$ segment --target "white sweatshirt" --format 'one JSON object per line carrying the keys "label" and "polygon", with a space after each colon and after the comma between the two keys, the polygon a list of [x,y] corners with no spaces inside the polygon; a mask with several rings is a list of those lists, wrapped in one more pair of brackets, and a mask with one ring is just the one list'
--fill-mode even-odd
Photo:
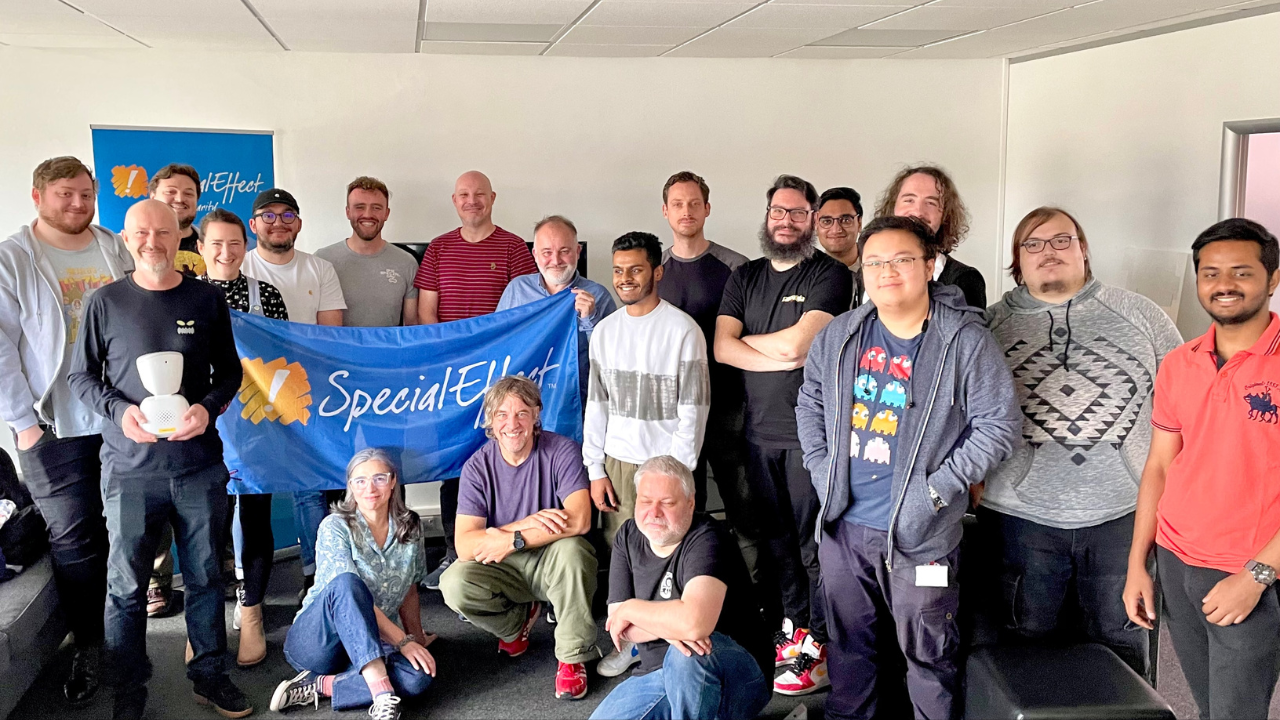
{"label": "white sweatshirt", "polygon": [[605,477],[605,455],[635,465],[657,455],[670,454],[693,470],[700,452],[708,414],[710,397],[706,341],[697,323],[688,315],[663,299],[653,311],[641,317],[632,317],[624,306],[599,322],[589,341],[590,376],[584,426],[583,458],[591,480]]}

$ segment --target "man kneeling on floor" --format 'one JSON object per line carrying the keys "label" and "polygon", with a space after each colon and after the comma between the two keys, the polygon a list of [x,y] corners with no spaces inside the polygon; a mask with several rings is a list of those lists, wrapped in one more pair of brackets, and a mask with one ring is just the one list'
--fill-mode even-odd
{"label": "man kneeling on floor", "polygon": [[460,481],[456,535],[459,559],[442,574],[440,588],[447,605],[478,627],[499,638],[498,650],[514,658],[528,650],[529,635],[544,602],[550,602],[556,614],[555,654],[559,662],[555,682],[556,698],[578,700],[587,694],[585,662],[599,657],[591,601],[596,589],[597,561],[593,547],[582,537],[590,527],[591,510],[590,487],[578,442],[540,428],[541,401],[538,385],[525,377],[507,376],[488,389],[483,406],[484,424],[489,440],[464,465]]}
{"label": "man kneeling on floor", "polygon": [[672,456],[659,456],[642,463],[635,476],[636,499],[635,516],[621,527],[615,541],[611,560],[608,629],[616,647],[627,641],[639,644],[641,663],[634,675],[613,690],[591,715],[592,719],[751,718],[763,710],[771,696],[770,674],[774,653],[768,632],[753,605],[749,576],[736,544],[717,520],[695,512],[695,485],[691,471]]}

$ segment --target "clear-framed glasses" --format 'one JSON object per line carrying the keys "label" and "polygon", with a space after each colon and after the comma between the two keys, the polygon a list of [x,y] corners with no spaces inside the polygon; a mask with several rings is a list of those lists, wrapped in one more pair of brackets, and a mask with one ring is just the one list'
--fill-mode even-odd
{"label": "clear-framed glasses", "polygon": [[817,218],[818,225],[825,229],[832,227],[837,221],[844,228],[849,228],[854,226],[857,222],[859,218],[855,215],[845,214],[837,217],[829,216],[821,216]]}
{"label": "clear-framed glasses", "polygon": [[789,217],[794,222],[801,223],[807,221],[809,216],[813,214],[813,210],[804,208],[787,208],[772,205],[767,208],[768,217],[773,220],[781,220],[785,217]]}
{"label": "clear-framed glasses", "polygon": [[885,260],[875,260],[865,261],[861,264],[864,269],[873,273],[878,273],[882,272],[891,266],[896,270],[901,273],[909,271],[917,260],[923,259],[923,256],[903,256]]}
{"label": "clear-framed glasses", "polygon": [[1078,237],[1074,235],[1060,234],[1047,239],[1028,239],[1022,242],[1020,246],[1029,253],[1035,254],[1043,251],[1047,242],[1054,250],[1066,250]]}
{"label": "clear-framed glasses", "polygon": [[267,212],[257,213],[253,218],[260,218],[268,224],[273,224],[278,221],[287,225],[291,224],[297,220],[299,216],[296,212],[286,211],[282,213]]}
{"label": "clear-framed glasses", "polygon": [[367,476],[359,476],[351,478],[348,482],[351,487],[355,489],[363,489],[370,484],[377,488],[385,488],[394,478],[393,474],[388,472],[383,472]]}

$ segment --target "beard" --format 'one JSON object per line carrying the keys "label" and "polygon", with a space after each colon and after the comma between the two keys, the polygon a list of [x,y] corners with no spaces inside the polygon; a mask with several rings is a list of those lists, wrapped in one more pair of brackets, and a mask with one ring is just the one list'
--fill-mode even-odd
{"label": "beard", "polygon": [[184,218],[179,216],[179,230],[185,233],[190,229],[194,221],[194,214],[189,217]]}
{"label": "beard", "polygon": [[[1269,296],[1261,295],[1253,305],[1245,305],[1232,315],[1220,315],[1210,311],[1206,311],[1215,322],[1223,326],[1228,326],[1247,323],[1262,313],[1269,312]],[[1215,294],[1211,299],[1222,296],[1222,294]]]}
{"label": "beard", "polygon": [[[788,244],[776,242],[767,220],[762,224],[759,236],[759,240],[763,254],[769,259],[783,262],[802,261],[809,259],[814,254],[816,247],[814,240],[815,235],[812,227],[802,232],[796,242]],[[793,225],[788,225],[792,230],[801,231],[800,227]]]}
{"label": "beard", "polygon": [[62,233],[70,235],[77,235],[85,231],[92,222],[92,213],[87,213],[82,221],[74,222],[70,221],[65,213],[59,211],[55,213],[46,214],[40,214],[40,221],[46,223],[51,227]]}
{"label": "beard", "polygon": [[296,240],[296,236],[290,236],[286,239],[282,240],[278,240],[271,237],[269,233],[258,236],[258,242],[269,252],[276,254],[282,254],[287,252],[293,248]]}
{"label": "beard", "polygon": [[352,221],[351,224],[353,230],[357,237],[364,241],[371,241],[380,235],[385,223],[378,223],[373,229],[367,229],[360,225],[359,221]]}
{"label": "beard", "polygon": [[139,263],[138,268],[144,270],[150,274],[158,276],[165,273],[173,268],[173,262],[168,260],[163,260],[150,263]]}
{"label": "beard", "polygon": [[623,299],[620,293],[619,298],[623,305],[631,305],[636,304],[645,300],[652,295],[656,288],[656,282],[652,279],[640,288],[641,294],[634,299],[631,300]]}
{"label": "beard", "polygon": [[576,270],[575,266],[570,265],[558,273],[553,269],[549,268],[543,269],[539,269],[545,283],[549,286],[563,286],[568,284],[572,279]]}
{"label": "beard", "polygon": [[688,531],[690,525],[679,527],[670,524],[666,524],[660,529],[653,529],[648,526],[637,526],[641,532],[652,544],[664,547],[668,547],[675,544],[681,540]]}

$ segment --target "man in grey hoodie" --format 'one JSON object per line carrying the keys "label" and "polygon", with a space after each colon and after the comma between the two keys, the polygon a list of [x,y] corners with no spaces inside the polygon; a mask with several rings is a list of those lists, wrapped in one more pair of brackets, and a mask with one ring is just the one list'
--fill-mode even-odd
{"label": "man in grey hoodie", "polygon": [[891,216],[874,219],[858,238],[869,302],[835,319],[816,337],[809,352],[796,413],[805,462],[821,504],[817,533],[828,615],[831,692],[825,711],[828,718],[870,718],[876,715],[884,633],[896,625],[897,642],[907,660],[907,685],[916,718],[947,719],[961,716],[958,560],[962,518],[968,505],[969,489],[1012,452],[1021,425],[1011,375],[978,310],[968,306],[960,290],[930,282],[939,248],[930,229],[914,218]]}
{"label": "man in grey hoodie", "polygon": [[1018,285],[987,311],[989,326],[1013,374],[1021,408],[1023,444],[986,481],[979,511],[985,550],[997,575],[989,582],[1003,635],[1013,640],[1088,640],[1108,645],[1139,674],[1147,673],[1147,633],[1128,621],[1122,600],[1140,476],[1150,443],[1154,377],[1164,356],[1183,342],[1173,322],[1155,303],[1133,292],[1103,284],[1091,275],[1086,235],[1072,216],[1059,208],[1043,207],[1031,211],[1014,229],[1011,274]]}
{"label": "man in grey hoodie", "polygon": [[46,160],[34,170],[32,196],[38,217],[0,244],[0,414],[14,433],[24,483],[48,526],[55,579],[75,644],[75,655],[63,691],[73,705],[88,701],[96,691],[99,648],[103,641],[103,610],[106,592],[107,537],[100,491],[100,452],[104,419],[70,392],[67,379],[71,350],[79,331],[83,309],[93,292],[133,269],[133,262],[119,236],[94,223],[96,182],[89,168],[72,156]]}

